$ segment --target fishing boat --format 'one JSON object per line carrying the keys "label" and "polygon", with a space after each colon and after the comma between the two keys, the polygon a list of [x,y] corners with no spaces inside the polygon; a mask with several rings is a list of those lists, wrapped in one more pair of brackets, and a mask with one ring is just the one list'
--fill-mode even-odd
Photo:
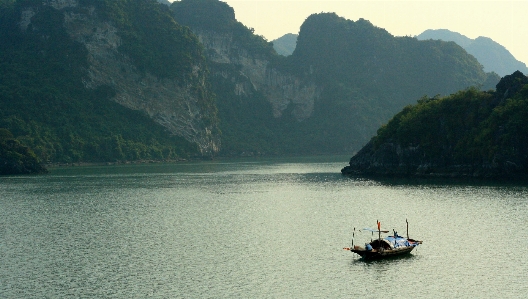
{"label": "fishing boat", "polygon": [[377,230],[369,228],[362,229],[365,231],[369,231],[373,234],[378,232],[378,238],[373,240],[369,243],[365,243],[365,246],[354,245],[355,227],[352,239],[352,246],[343,248],[357,254],[363,258],[368,260],[388,258],[408,254],[415,248],[423,242],[409,238],[408,229],[408,222],[406,219],[407,227],[407,237],[400,236],[394,229],[393,231],[393,235],[382,238],[380,234],[390,232],[387,230],[381,230],[381,225],[379,221],[377,221]]}

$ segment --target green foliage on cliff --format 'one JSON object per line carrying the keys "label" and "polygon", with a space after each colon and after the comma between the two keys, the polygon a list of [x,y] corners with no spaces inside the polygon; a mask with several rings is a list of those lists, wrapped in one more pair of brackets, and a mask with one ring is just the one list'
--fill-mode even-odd
{"label": "green foliage on cliff", "polygon": [[47,171],[41,164],[32,150],[25,146],[21,145],[19,141],[15,139],[13,135],[9,130],[0,127],[0,175],[32,174],[45,173]]}
{"label": "green foliage on cliff", "polygon": [[[20,144],[30,147],[42,161],[59,162],[91,162],[150,159],[174,159],[199,154],[197,146],[179,137],[173,136],[143,113],[132,111],[111,101],[116,92],[109,87],[102,86],[95,90],[86,89],[82,83],[88,67],[86,50],[83,45],[72,40],[63,27],[63,12],[42,4],[42,1],[2,1],[0,8],[0,93],[0,127],[9,129]],[[105,17],[125,28],[123,49],[145,70],[163,76],[180,76],[188,78],[193,63],[203,63],[202,48],[189,30],[176,24],[171,18],[167,7],[151,1],[132,1],[89,1],[100,6],[100,12],[107,12]],[[22,31],[19,26],[21,11],[29,5],[38,8],[38,13],[32,18],[27,30]],[[203,106],[214,106],[214,98],[204,96]],[[130,43],[139,43],[131,48]],[[163,33],[153,35],[154,31]]]}
{"label": "green foliage on cliff", "polygon": [[528,78],[518,71],[505,77],[497,85],[497,92],[484,92],[473,88],[467,89],[445,97],[428,98],[424,97],[415,105],[405,107],[402,111],[397,114],[385,125],[379,129],[377,134],[373,139],[373,151],[388,143],[394,143],[403,148],[413,147],[418,148],[425,159],[431,162],[442,161],[446,164],[485,165],[499,164],[505,161],[528,172],[528,126],[526,122],[528,118]]}
{"label": "green foliage on cliff", "polygon": [[176,23],[166,5],[160,5],[156,0],[81,0],[80,4],[95,5],[102,14],[104,18],[112,22],[119,29],[118,33],[123,40],[120,50],[132,58],[136,66],[142,70],[147,71],[160,77],[172,78],[177,77],[188,80],[192,79],[192,66],[203,62],[203,54],[196,37],[189,29]]}

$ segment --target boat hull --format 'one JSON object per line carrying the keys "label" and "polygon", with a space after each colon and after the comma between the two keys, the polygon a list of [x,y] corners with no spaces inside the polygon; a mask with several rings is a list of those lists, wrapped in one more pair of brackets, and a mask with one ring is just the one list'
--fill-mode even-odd
{"label": "boat hull", "polygon": [[367,250],[363,248],[358,248],[358,247],[351,249],[351,252],[355,253],[359,255],[365,259],[380,259],[400,256],[408,254],[416,247],[414,246],[408,246],[404,247],[401,247],[393,249],[377,250],[375,249],[371,250]]}

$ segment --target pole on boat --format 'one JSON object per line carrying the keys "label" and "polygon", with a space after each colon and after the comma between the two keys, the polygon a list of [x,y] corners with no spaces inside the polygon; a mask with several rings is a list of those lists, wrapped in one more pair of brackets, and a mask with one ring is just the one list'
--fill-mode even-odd
{"label": "pole on boat", "polygon": [[406,218],[407,232],[407,239],[409,239],[409,230],[408,227],[409,229],[408,225],[408,221]]}
{"label": "pole on boat", "polygon": [[355,226],[353,231],[352,242],[351,247],[353,250],[354,246],[354,242],[355,230]]}
{"label": "pole on boat", "polygon": [[381,239],[381,232],[380,227],[380,223],[377,219],[378,235],[379,233],[378,240],[379,242]]}

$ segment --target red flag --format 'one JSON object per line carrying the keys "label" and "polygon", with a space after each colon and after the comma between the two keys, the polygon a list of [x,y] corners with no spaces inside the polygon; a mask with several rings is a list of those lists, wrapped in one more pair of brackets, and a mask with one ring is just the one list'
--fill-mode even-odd
{"label": "red flag", "polygon": [[379,232],[380,230],[380,222],[377,222],[378,230]]}

